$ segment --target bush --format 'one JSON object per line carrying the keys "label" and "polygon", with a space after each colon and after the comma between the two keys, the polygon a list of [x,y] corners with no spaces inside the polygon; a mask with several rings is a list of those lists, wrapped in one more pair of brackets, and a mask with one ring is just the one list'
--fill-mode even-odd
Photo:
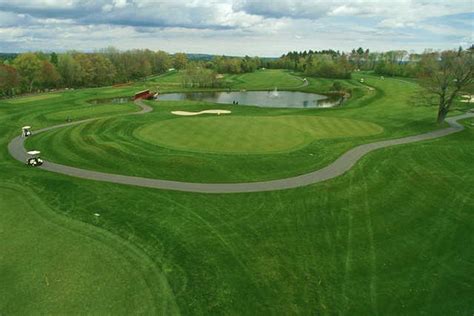
{"label": "bush", "polygon": [[183,87],[192,88],[214,88],[223,87],[224,83],[222,79],[218,78],[217,73],[210,69],[208,69],[198,66],[191,65],[187,67],[184,74],[182,83]]}

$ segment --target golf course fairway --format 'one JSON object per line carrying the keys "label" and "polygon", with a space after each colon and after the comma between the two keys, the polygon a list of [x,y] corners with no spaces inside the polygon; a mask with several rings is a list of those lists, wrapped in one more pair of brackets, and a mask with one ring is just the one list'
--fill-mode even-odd
{"label": "golf course fairway", "polygon": [[[179,90],[180,72],[174,72],[128,86],[55,92],[53,97],[0,100],[0,252],[0,314],[194,314],[288,314],[353,315],[394,314],[464,315],[472,312],[474,245],[472,211],[474,207],[474,118],[459,120],[464,129],[443,137],[378,149],[363,156],[343,175],[326,181],[292,189],[254,193],[210,194],[161,190],[82,179],[25,166],[10,155],[7,144],[20,134],[21,126],[30,125],[36,130],[61,124],[66,121],[93,120],[40,133],[25,141],[27,150],[40,150],[47,161],[99,172],[198,183],[235,183],[274,180],[302,175],[328,166],[344,153],[361,145],[440,131],[450,126],[435,124],[436,109],[417,104],[418,83],[358,73],[340,83],[352,91],[352,97],[343,106],[329,109],[281,109],[218,105],[233,114],[189,117],[174,116],[171,111],[199,111],[216,108],[215,104],[189,101],[145,102],[144,115],[129,115],[140,110],[133,102],[121,104],[90,104],[90,100],[128,96],[159,83],[163,92]],[[236,89],[271,90],[275,88],[320,93],[329,91],[333,80],[308,78],[309,85],[301,87],[301,78],[287,71],[269,70],[227,78]],[[467,114],[471,105],[463,103],[451,112],[451,117]]]}

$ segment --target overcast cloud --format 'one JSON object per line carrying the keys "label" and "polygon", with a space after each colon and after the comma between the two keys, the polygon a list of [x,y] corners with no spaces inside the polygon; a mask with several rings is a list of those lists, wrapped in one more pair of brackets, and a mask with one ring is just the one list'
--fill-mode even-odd
{"label": "overcast cloud", "polygon": [[357,0],[352,1],[278,0],[266,1],[244,0],[199,0],[177,1],[127,0],[0,0],[0,52],[15,52],[32,50],[61,51],[73,49],[89,51],[109,46],[114,46],[121,49],[141,48],[160,49],[173,53],[179,51],[234,55],[278,56],[290,50],[321,49],[331,48],[345,51],[361,46],[376,50],[403,49],[420,51],[426,48],[442,49],[471,46],[474,39],[474,2],[453,0],[434,1],[416,0],[377,1]]}

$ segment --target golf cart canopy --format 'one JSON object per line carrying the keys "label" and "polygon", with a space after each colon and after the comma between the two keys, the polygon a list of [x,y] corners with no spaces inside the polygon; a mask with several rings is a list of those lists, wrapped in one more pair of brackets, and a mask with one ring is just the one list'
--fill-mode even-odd
{"label": "golf cart canopy", "polygon": [[27,153],[30,155],[39,155],[40,153],[40,151],[28,151]]}
{"label": "golf cart canopy", "polygon": [[23,127],[21,128],[23,129],[31,129],[31,126],[25,126]]}

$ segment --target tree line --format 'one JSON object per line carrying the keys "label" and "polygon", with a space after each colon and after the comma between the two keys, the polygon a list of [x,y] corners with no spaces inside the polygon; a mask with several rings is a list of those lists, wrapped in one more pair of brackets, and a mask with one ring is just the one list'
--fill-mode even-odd
{"label": "tree line", "polygon": [[[366,71],[372,71],[377,74],[383,76],[395,76],[417,78],[422,74],[426,65],[427,61],[435,57],[439,59],[442,53],[431,50],[427,50],[422,53],[410,53],[405,50],[395,50],[383,52],[371,52],[370,50],[360,47],[348,53],[337,51],[331,49],[327,50],[315,51],[311,50],[305,51],[293,51],[283,55],[276,60],[270,61],[266,63],[266,67],[273,68],[287,69],[302,73],[308,76],[328,78],[334,78],[345,79],[350,78],[352,72],[361,70]],[[474,45],[465,51],[474,51]]]}
{"label": "tree line", "polygon": [[73,51],[59,54],[54,53],[31,52],[8,57],[5,61],[0,62],[0,96],[13,96],[20,93],[39,91],[61,88],[95,87],[127,82],[166,72],[171,68],[183,71],[182,83],[185,88],[223,88],[228,86],[222,74],[236,74],[252,72],[262,68],[272,68],[287,69],[314,77],[349,79],[353,71],[366,70],[382,76],[400,76],[417,78],[426,91],[435,98],[438,108],[438,122],[442,122],[459,93],[463,91],[473,92],[473,59],[474,45],[468,49],[437,51],[427,50],[421,54],[398,50],[383,52],[374,52],[360,47],[348,53],[332,50],[289,52],[276,59],[265,59],[257,57],[235,57],[215,56],[210,60],[188,60],[187,54],[181,53],[171,55],[163,51],[139,50],[120,51],[114,48],[108,48],[92,53],[86,53]]}
{"label": "tree line", "polygon": [[62,88],[97,87],[127,82],[144,78],[153,74],[162,74],[171,68],[180,69],[186,68],[188,62],[187,55],[183,53],[171,55],[163,51],[139,50],[120,51],[114,48],[108,48],[92,53],[86,53],[73,51],[59,54],[55,53],[30,52],[17,55],[0,63],[0,96],[11,96],[22,93]]}

